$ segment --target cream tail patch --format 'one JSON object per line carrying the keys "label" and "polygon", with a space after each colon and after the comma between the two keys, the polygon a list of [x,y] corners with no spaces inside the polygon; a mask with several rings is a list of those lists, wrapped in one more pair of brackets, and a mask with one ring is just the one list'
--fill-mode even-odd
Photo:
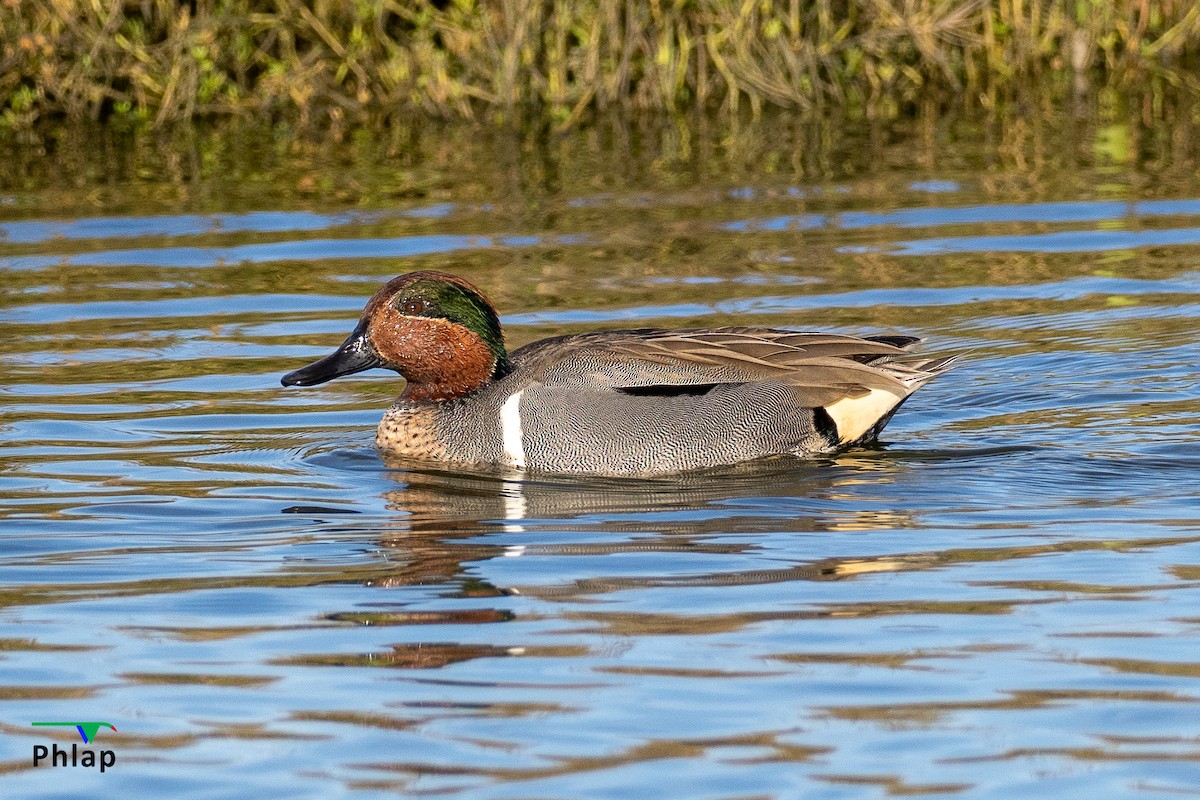
{"label": "cream tail patch", "polygon": [[887,389],[872,389],[868,394],[853,398],[843,398],[824,407],[836,426],[840,444],[846,444],[856,441],[862,437],[883,417],[905,398]]}

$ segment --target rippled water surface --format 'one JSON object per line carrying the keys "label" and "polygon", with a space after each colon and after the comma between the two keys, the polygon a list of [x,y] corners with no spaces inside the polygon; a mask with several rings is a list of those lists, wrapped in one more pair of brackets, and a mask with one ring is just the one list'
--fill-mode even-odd
{"label": "rippled water surface", "polygon": [[[828,129],[632,133],[616,129],[560,139],[494,140],[442,134],[302,146],[229,133],[181,143],[80,137],[10,151],[0,172],[0,772],[6,798],[179,794],[191,797],[328,797],[408,794],[480,798],[581,797],[1172,797],[1200,794],[1200,386],[1200,180],[1190,138],[1164,129],[1088,121],[921,127],[850,139]],[[963,353],[959,367],[920,390],[888,427],[882,445],[815,462],[775,461],[701,474],[631,480],[483,474],[384,463],[373,447],[374,426],[399,385],[392,373],[371,373],[308,389],[282,389],[278,377],[340,344],[367,296],[387,277],[422,267],[456,271],[487,289],[502,313],[511,344],[603,327],[745,324],[923,336],[925,353]],[[74,730],[31,727],[45,720],[107,720],[93,746],[116,752],[112,770],[32,768],[34,745],[80,741]]]}

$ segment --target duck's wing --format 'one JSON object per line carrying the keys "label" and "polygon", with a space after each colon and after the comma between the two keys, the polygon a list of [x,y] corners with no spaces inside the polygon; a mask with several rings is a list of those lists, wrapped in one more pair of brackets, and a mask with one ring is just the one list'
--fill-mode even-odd
{"label": "duck's wing", "polygon": [[914,337],[890,336],[863,338],[842,335],[759,328],[720,328],[701,330],[644,330],[601,332],[538,342],[514,353],[514,358],[526,363],[532,377],[540,383],[646,395],[694,394],[718,384],[768,382],[794,386],[800,403],[808,407],[825,406],[842,399],[861,397],[881,389],[901,400],[945,366],[932,360],[916,364],[893,361],[918,340]]}

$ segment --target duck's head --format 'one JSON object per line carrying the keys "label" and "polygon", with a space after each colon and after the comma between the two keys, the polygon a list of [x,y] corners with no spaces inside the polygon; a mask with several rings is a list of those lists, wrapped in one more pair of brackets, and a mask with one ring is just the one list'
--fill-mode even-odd
{"label": "duck's head", "polygon": [[415,401],[441,401],[465,395],[494,378],[500,377],[510,371],[502,331],[495,309],[475,286],[460,277],[434,271],[419,271],[396,277],[379,289],[368,301],[356,327],[343,344],[331,355],[282,377],[283,386],[311,386],[376,367],[393,369],[408,381],[402,398]]}

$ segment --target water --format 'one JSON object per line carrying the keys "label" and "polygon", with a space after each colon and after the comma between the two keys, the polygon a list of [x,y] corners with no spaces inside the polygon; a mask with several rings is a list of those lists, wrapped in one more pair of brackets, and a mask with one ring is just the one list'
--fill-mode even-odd
{"label": "water", "polygon": [[[1163,127],[1091,119],[901,130],[867,136],[784,127],[696,135],[612,130],[539,143],[452,135],[307,146],[231,133],[180,143],[67,139],[6,159],[0,202],[0,656],[0,765],[6,798],[111,795],[563,797],[1174,797],[1200,794],[1200,520],[1197,331],[1200,302],[1200,185],[1190,139]],[[959,367],[920,390],[890,425],[882,445],[815,462],[775,461],[702,474],[635,480],[483,474],[383,462],[372,446],[374,427],[398,382],[382,372],[304,390],[281,389],[278,378],[339,344],[372,289],[392,275],[422,267],[457,271],[490,291],[514,344],[595,327],[749,324],[924,336],[924,353],[964,353]],[[117,755],[112,770],[31,768],[34,745],[79,741],[74,730],[31,727],[43,720],[107,720],[94,745]]]}

